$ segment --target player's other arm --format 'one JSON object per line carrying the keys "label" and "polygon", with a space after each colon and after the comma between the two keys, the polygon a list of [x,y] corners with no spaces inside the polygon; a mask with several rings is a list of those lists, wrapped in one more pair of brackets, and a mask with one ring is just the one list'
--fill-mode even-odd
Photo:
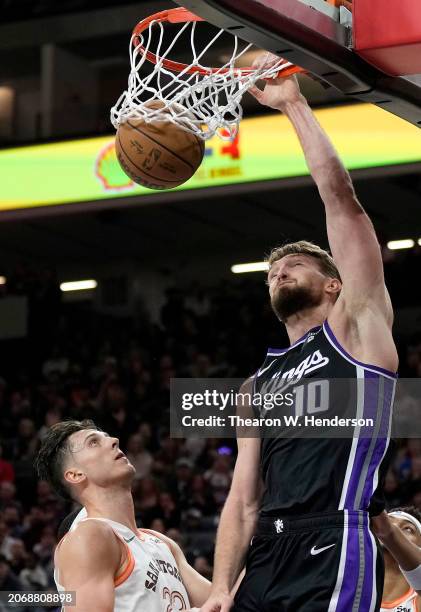
{"label": "player's other arm", "polygon": [[175,560],[182,579],[187,592],[192,606],[200,607],[207,599],[210,593],[211,587],[211,583],[194,569],[188,562],[181,548],[176,542],[160,533],[149,529],[143,529],[142,531],[152,534],[163,541],[169,548]]}
{"label": "player's other arm", "polygon": [[97,521],[89,521],[80,524],[75,530],[67,535],[56,555],[56,566],[59,572],[59,581],[66,591],[76,591],[76,606],[63,608],[68,612],[114,612],[114,577],[120,563],[121,553],[121,547],[114,533],[110,527]]}
{"label": "player's other arm", "polygon": [[386,512],[383,512],[379,515],[372,518],[372,527],[373,531],[390,553],[396,560],[400,567],[406,574],[418,576],[417,582],[414,587],[419,595],[421,595],[421,549],[407,538],[397,526],[391,522]]}
{"label": "player's other arm", "polygon": [[380,247],[371,221],[356,197],[351,179],[327,135],[321,127],[304,97],[301,94],[295,77],[268,82],[264,91],[252,87],[251,92],[261,103],[282,111],[289,119],[297,134],[311,174],[317,186],[325,207],[328,238],[333,257],[343,280],[342,298],[350,312],[354,314],[361,308],[370,306],[391,326],[393,317],[391,305],[384,282],[383,266]]}
{"label": "player's other arm", "polygon": [[[202,608],[202,612],[228,612],[232,606],[233,598],[233,588],[245,564],[246,554],[255,531],[261,496],[263,490],[260,472],[260,439],[252,437],[248,438],[238,437],[238,455],[233,477],[231,488],[222,512],[217,535],[211,596]],[[251,381],[249,380],[240,388],[240,393],[251,393]],[[238,409],[238,413],[242,416],[252,416],[245,410]]]}

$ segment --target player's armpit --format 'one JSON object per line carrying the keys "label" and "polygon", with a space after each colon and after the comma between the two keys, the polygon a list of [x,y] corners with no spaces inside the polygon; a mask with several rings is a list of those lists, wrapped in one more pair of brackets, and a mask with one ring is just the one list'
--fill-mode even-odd
{"label": "player's armpit", "polygon": [[67,535],[56,555],[56,565],[59,575],[59,581],[66,591],[76,591],[76,605],[68,609],[72,612],[114,612],[114,577],[120,564],[121,556],[121,546],[112,529],[107,525],[98,521],[88,521],[82,523],[73,531]]}

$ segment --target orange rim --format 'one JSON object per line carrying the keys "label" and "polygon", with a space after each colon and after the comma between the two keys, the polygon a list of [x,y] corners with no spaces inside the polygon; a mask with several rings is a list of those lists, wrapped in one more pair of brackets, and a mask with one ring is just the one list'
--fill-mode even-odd
{"label": "orange rim", "polygon": [[[197,66],[190,66],[186,64],[167,59],[158,58],[157,55],[150,51],[146,51],[144,46],[141,44],[139,36],[149,27],[152,22],[161,23],[181,23],[205,21],[205,20],[182,7],[162,11],[154,14],[146,18],[138,23],[133,30],[133,45],[137,47],[139,52],[144,52],[146,59],[150,62],[156,65],[160,60],[167,70],[174,72],[180,72],[184,71],[190,74],[198,73],[202,75],[208,75],[217,73],[222,74],[226,74],[232,69],[228,68],[204,68]],[[278,76],[286,77],[293,74],[307,72],[298,66],[293,66],[281,71]],[[256,72],[256,68],[249,67],[238,69],[238,74],[245,76],[252,74]]]}

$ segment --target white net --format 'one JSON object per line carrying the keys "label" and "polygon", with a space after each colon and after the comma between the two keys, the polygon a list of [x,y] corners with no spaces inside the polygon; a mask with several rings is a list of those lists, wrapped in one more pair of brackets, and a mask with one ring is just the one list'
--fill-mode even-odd
{"label": "white net", "polygon": [[[281,72],[291,68],[292,64],[282,59],[257,69],[238,69],[238,62],[254,45],[241,43],[236,36],[228,36],[232,42],[232,52],[228,61],[218,68],[211,68],[205,64],[205,56],[225,31],[221,29],[199,52],[197,48],[197,21],[178,24],[179,30],[172,36],[168,46],[164,45],[165,26],[161,21],[151,21],[148,28],[138,36],[133,35],[130,42],[130,54],[131,70],[129,76],[127,90],[123,92],[116,104],[111,109],[111,122],[115,128],[129,119],[142,119],[147,122],[170,121],[184,130],[195,134],[203,140],[207,140],[216,134],[224,140],[234,140],[242,117],[241,99],[243,95],[257,80],[273,78]],[[168,65],[176,64],[170,60],[170,55],[179,41],[187,37],[190,41],[193,58],[189,64],[176,65],[180,70],[169,69]],[[156,64],[149,62],[152,53],[156,58]]]}

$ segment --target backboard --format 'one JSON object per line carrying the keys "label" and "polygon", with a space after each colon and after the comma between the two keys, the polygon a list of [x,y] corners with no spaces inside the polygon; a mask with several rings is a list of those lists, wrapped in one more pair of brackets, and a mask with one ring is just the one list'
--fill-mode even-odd
{"label": "backboard", "polygon": [[304,68],[347,96],[374,104],[416,125],[421,127],[421,80],[416,78],[394,77],[388,75],[367,62],[352,49],[352,28],[350,24],[333,18],[329,11],[339,11],[323,0],[175,0],[176,4],[183,6],[209,22],[230,32],[245,40],[274,53]]}

